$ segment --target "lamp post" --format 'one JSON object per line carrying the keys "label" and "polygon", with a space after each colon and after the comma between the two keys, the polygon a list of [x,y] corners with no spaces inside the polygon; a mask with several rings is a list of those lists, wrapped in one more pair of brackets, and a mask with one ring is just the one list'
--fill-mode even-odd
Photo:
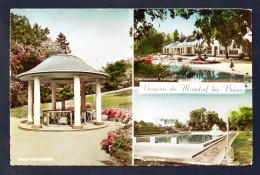
{"label": "lamp post", "polygon": [[230,147],[229,140],[229,116],[228,114],[227,129],[227,155],[226,153],[227,157],[227,162],[230,163],[234,162],[234,156],[233,149],[234,148]]}

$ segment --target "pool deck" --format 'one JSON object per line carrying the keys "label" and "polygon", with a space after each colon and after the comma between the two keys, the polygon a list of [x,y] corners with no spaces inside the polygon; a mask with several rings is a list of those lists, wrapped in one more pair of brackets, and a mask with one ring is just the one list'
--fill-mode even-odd
{"label": "pool deck", "polygon": [[175,58],[173,59],[168,59],[168,58],[160,60],[156,59],[152,62],[156,64],[162,63],[160,64],[171,65],[175,65],[180,66],[184,64],[188,65],[192,67],[205,69],[210,70],[214,70],[222,72],[238,74],[239,75],[245,75],[247,72],[249,76],[252,76],[252,64],[234,63],[234,72],[230,67],[230,63],[227,63],[225,58],[211,57],[207,58],[210,60],[217,59],[215,60],[220,61],[225,60],[225,62],[218,63],[214,64],[195,64],[189,63],[190,60],[197,57],[198,56],[187,57],[189,56],[181,56],[185,58],[182,62],[178,62]]}
{"label": "pool deck", "polygon": [[[154,162],[161,162],[161,166],[162,165],[168,162],[173,163],[185,165],[211,165],[209,166],[218,165],[225,165],[225,148],[227,145],[227,138],[225,138],[215,144],[204,149],[191,145],[184,145],[186,144],[171,146],[170,144],[168,148],[164,146],[162,150],[159,145],[148,147],[144,147],[144,144],[138,145],[139,146],[134,145],[135,155],[135,159],[140,160],[144,162],[149,165],[149,161]],[[146,153],[141,153],[141,152],[145,152]],[[150,153],[150,155],[147,154]]]}

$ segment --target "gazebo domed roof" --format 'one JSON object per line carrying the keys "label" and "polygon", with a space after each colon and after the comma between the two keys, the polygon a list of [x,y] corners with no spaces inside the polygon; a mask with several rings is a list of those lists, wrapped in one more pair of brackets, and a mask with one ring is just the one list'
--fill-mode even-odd
{"label": "gazebo domed roof", "polygon": [[32,80],[35,75],[39,76],[40,80],[46,82],[57,82],[64,83],[73,82],[73,80],[74,74],[78,74],[82,80],[83,80],[87,82],[91,82],[96,81],[94,80],[98,78],[101,79],[106,79],[108,76],[104,73],[102,73],[96,70],[89,65],[87,64],[81,59],[75,56],[71,55],[63,54],[58,54],[60,55],[55,55],[48,58],[32,69],[28,71],[18,75],[19,78],[24,81]]}

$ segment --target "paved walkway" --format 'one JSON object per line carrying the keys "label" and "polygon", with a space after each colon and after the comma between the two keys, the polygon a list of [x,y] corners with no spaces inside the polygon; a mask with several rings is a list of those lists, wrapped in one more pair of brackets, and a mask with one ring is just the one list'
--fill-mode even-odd
{"label": "paved walkway", "polygon": [[107,138],[107,133],[118,128],[123,125],[121,123],[113,122],[109,122],[108,127],[103,128],[101,129],[85,131],[69,132],[41,132],[27,131],[19,129],[18,126],[20,123],[21,119],[10,117],[10,126],[11,138],[10,143],[11,165],[95,165],[100,166],[113,165],[110,160],[110,156],[103,150],[101,150],[100,142],[105,138]]}

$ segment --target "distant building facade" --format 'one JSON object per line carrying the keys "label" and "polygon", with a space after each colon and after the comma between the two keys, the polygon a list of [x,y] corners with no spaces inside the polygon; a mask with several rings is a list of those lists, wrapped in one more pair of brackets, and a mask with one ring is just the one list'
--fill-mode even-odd
{"label": "distant building facade", "polygon": [[158,119],[154,119],[154,125],[161,127],[174,127],[175,125],[175,123],[177,119],[170,119],[156,118]]}
{"label": "distant building facade", "polygon": [[[171,43],[167,45],[163,48],[163,54],[172,55],[192,56],[197,55],[197,51],[194,48],[194,46],[200,41],[196,40],[195,41],[191,41],[189,42],[185,41],[181,42],[178,41],[174,43]],[[210,46],[206,46],[208,45],[205,43],[204,44],[206,51],[207,56],[224,57],[225,57],[225,47],[221,45],[220,44],[219,42],[215,40]],[[237,47],[232,44],[231,45],[227,47],[228,55],[231,57],[239,57],[240,54],[246,52],[245,47],[241,46]]]}

